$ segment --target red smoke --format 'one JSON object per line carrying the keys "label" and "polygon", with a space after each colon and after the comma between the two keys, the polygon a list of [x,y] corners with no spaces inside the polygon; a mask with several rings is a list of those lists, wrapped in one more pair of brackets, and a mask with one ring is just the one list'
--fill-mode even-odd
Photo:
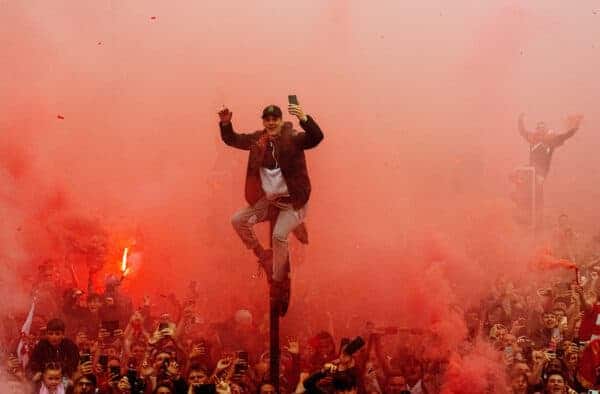
{"label": "red smoke", "polygon": [[90,263],[81,249],[105,248],[97,286],[109,272],[118,274],[123,248],[132,245],[140,268],[122,282],[139,300],[145,293],[182,293],[190,279],[197,280],[208,302],[206,317],[222,320],[241,307],[251,308],[259,318],[266,307],[265,281],[250,279],[257,266],[232,230],[228,219],[243,202],[246,153],[229,149],[218,138],[216,111],[225,103],[234,111],[234,124],[240,132],[260,128],[259,111],[270,102],[284,106],[287,94],[296,94],[307,112],[314,116],[326,134],[322,145],[306,154],[314,190],[307,219],[311,242],[305,249],[292,240],[294,296],[283,330],[326,328],[326,312],[331,312],[340,334],[355,335],[366,320],[432,330],[437,346],[427,351],[452,354],[445,392],[461,393],[462,381],[480,389],[499,377],[492,353],[480,348],[462,358],[455,350],[466,334],[462,309],[477,305],[497,276],[531,279],[526,257],[532,249],[528,235],[513,224],[507,173],[526,162],[527,150],[516,130],[516,115],[523,110],[560,128],[562,116],[575,111],[586,113],[585,129],[557,152],[547,189],[548,222],[565,210],[578,219],[577,225],[588,229],[599,220],[595,204],[600,175],[597,169],[593,113],[600,98],[597,74],[600,56],[592,46],[600,25],[586,9],[591,0],[552,8],[540,0],[520,7],[497,0],[472,8],[472,2],[422,2],[408,6],[402,2],[384,1],[375,6],[358,1],[247,4],[240,2],[166,2],[136,0],[127,2],[4,2],[0,7],[0,35],[3,43],[0,150],[2,278],[25,306],[37,264],[48,258],[63,259],[68,251],[81,284],[86,283]]}

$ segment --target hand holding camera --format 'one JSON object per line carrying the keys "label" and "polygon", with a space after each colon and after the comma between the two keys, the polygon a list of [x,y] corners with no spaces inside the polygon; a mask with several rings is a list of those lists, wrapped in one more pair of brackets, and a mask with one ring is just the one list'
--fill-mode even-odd
{"label": "hand holding camera", "polygon": [[130,392],[132,388],[130,383],[129,382],[127,377],[125,376],[119,380],[117,387],[120,391],[125,392]]}
{"label": "hand holding camera", "polygon": [[300,121],[305,122],[307,121],[307,116],[299,105],[298,100],[296,95],[289,95],[288,98],[288,110],[289,114],[290,114],[297,117]]}

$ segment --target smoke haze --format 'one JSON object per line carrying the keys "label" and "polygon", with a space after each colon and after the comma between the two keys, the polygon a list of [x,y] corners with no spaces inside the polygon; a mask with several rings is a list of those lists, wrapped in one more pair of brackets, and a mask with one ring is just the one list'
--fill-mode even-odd
{"label": "smoke haze", "polygon": [[[0,210],[3,220],[0,238],[3,290],[21,308],[28,303],[29,279],[40,262],[49,257],[62,258],[69,239],[88,243],[95,233],[106,233],[109,251],[105,271],[117,272],[123,246],[136,244],[139,264],[125,284],[139,298],[148,291],[181,293],[190,278],[197,280],[214,308],[210,313],[223,319],[243,304],[254,310],[266,307],[266,285],[251,278],[256,265],[231,228],[229,216],[242,206],[246,154],[223,145],[218,135],[217,112],[222,105],[230,107],[237,132],[260,129],[260,110],[271,103],[285,107],[287,94],[297,94],[302,107],[317,120],[326,135],[322,145],[307,154],[313,188],[308,219],[311,244],[303,249],[292,239],[294,282],[292,306],[283,326],[295,324],[308,312],[324,317],[327,310],[342,324],[355,315],[412,327],[430,326],[446,335],[449,349],[460,341],[466,330],[451,305],[479,296],[499,274],[523,274],[530,248],[513,221],[508,172],[527,163],[527,147],[515,128],[518,113],[525,112],[528,128],[544,119],[553,130],[562,131],[568,113],[585,113],[584,124],[576,136],[557,151],[546,189],[547,224],[551,225],[560,212],[567,212],[575,226],[597,232],[598,212],[593,210],[600,190],[595,109],[600,99],[600,3],[586,0],[571,4],[556,0],[508,1],[428,1],[412,2],[382,1],[218,2],[132,0],[87,2],[41,0],[24,2],[0,1],[0,43],[3,49],[0,79]],[[85,269],[77,268],[82,284],[87,280]]]}

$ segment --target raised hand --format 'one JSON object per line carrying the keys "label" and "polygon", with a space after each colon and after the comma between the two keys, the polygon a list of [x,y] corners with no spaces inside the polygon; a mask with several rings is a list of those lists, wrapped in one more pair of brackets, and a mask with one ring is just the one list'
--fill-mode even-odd
{"label": "raised hand", "polygon": [[86,375],[93,374],[94,372],[93,365],[92,361],[86,361],[78,366],[79,370],[82,375]]}
{"label": "raised hand", "polygon": [[283,348],[292,354],[298,355],[300,351],[300,346],[299,342],[296,338],[292,337],[288,338],[288,345]]}
{"label": "raised hand", "polygon": [[233,360],[231,357],[227,357],[218,361],[216,368],[217,371],[222,371],[228,368],[232,365]]}
{"label": "raised hand", "polygon": [[118,384],[118,389],[122,392],[129,392],[131,391],[131,387],[130,382],[129,382],[127,377],[125,376],[123,377],[122,377]]}
{"label": "raised hand", "polygon": [[224,107],[223,109],[218,112],[219,118],[221,123],[224,124],[228,124],[231,122],[232,116],[232,112],[230,112],[228,108]]}
{"label": "raised hand", "polygon": [[567,117],[567,122],[566,120],[567,126],[567,130],[578,129],[583,119],[583,115],[581,114],[572,114]]}
{"label": "raised hand", "polygon": [[289,104],[288,106],[288,110],[289,114],[296,116],[300,121],[305,121],[307,120],[307,116],[299,105],[295,104]]}

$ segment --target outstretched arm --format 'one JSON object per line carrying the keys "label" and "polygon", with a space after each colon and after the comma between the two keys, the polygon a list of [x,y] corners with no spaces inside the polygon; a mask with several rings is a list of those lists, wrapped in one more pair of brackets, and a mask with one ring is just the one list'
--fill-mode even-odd
{"label": "outstretched arm", "polygon": [[531,133],[526,130],[524,123],[524,113],[520,113],[518,119],[518,127],[520,135],[527,141],[530,142],[530,139]]}
{"label": "outstretched arm", "polygon": [[584,115],[577,114],[579,115],[572,115],[567,118],[567,131],[554,137],[554,146],[558,146],[562,145],[565,141],[575,135],[580,125]]}
{"label": "outstretched arm", "polygon": [[249,150],[252,143],[252,134],[239,134],[234,131],[233,127],[231,122],[232,114],[227,108],[225,108],[219,112],[220,124],[219,122],[221,136],[222,140],[228,145],[238,149]]}

